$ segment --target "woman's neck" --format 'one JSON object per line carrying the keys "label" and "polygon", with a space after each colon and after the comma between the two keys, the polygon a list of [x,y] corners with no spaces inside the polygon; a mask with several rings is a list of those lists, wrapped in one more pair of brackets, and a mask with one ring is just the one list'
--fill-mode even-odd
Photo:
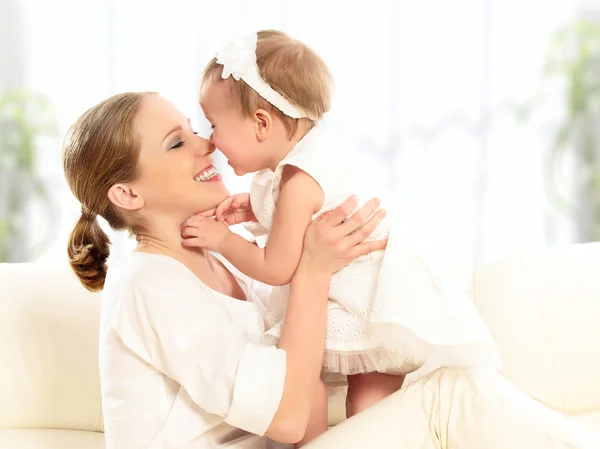
{"label": "woman's neck", "polygon": [[135,251],[153,254],[164,255],[172,257],[185,265],[203,280],[202,274],[208,274],[205,270],[209,268],[209,259],[210,254],[207,250],[199,248],[190,248],[182,246],[182,237],[180,231],[175,225],[171,226],[168,225],[155,228],[143,233],[139,233],[136,237],[138,243]]}
{"label": "woman's neck", "polygon": [[184,265],[201,281],[212,289],[237,299],[245,299],[245,295],[233,275],[215,258],[207,250],[199,248],[190,248],[182,246],[182,239],[179,229],[176,225],[169,225],[155,228],[150,232],[140,233],[136,236],[138,243],[135,251],[168,256],[178,261]]}

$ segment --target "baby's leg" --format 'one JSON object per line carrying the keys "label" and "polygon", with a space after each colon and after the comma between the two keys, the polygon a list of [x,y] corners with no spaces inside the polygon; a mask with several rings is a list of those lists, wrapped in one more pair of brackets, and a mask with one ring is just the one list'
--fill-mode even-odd
{"label": "baby's leg", "polygon": [[348,376],[348,391],[346,401],[346,409],[347,417],[353,416],[378,402],[401,388],[405,377],[404,375],[391,375],[375,372],[371,373],[359,374]]}
{"label": "baby's leg", "polygon": [[320,380],[318,385],[311,415],[305,434],[302,440],[294,446],[299,448],[322,434],[328,430],[328,419],[327,415],[328,411],[327,406],[327,400],[328,402],[326,387],[322,379]]}

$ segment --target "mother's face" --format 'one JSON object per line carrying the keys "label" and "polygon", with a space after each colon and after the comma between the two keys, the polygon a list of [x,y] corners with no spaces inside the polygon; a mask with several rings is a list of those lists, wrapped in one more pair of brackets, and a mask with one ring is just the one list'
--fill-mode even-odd
{"label": "mother's face", "polygon": [[189,121],[173,104],[157,95],[147,96],[135,120],[135,127],[141,141],[139,161],[139,177],[131,184],[133,188],[143,200],[142,212],[150,221],[156,215],[169,217],[181,222],[191,215],[214,208],[230,194],[213,165],[214,146],[207,140],[196,135],[191,128]]}

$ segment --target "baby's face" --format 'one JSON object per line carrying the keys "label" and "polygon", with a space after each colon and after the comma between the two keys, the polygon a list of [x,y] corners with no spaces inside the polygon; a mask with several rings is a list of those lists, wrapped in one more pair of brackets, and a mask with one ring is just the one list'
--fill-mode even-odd
{"label": "baby's face", "polygon": [[265,152],[265,147],[260,145],[260,141],[257,137],[256,122],[251,118],[246,116],[236,107],[232,106],[229,97],[229,93],[225,82],[216,82],[204,88],[200,96],[200,104],[205,116],[211,125],[212,131],[210,138],[211,143],[226,156],[229,164],[238,176],[259,171],[269,167],[268,156]]}

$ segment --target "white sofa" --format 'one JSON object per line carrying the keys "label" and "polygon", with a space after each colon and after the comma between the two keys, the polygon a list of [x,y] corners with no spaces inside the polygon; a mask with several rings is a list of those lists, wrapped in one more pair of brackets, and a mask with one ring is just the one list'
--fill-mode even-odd
{"label": "white sofa", "polygon": [[[66,265],[53,266],[37,264],[0,264],[0,449],[104,449],[97,357],[99,295],[89,293],[80,286]],[[475,270],[472,274],[472,287],[476,304],[498,343],[503,360],[503,373],[532,397],[600,431],[600,249],[600,244],[585,244],[509,255]],[[338,447],[350,448],[348,435],[340,435]],[[334,404],[331,419],[339,419],[341,404]],[[377,442],[374,447],[393,448],[393,442]],[[329,439],[325,449],[333,447]],[[315,442],[314,449],[322,446]]]}

